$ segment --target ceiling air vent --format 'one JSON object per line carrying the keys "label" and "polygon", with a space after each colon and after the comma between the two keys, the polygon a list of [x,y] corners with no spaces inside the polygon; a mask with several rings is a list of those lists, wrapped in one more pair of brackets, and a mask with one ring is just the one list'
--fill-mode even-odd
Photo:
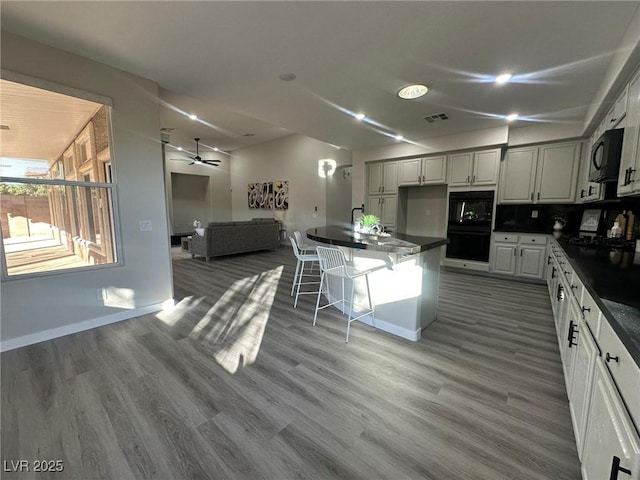
{"label": "ceiling air vent", "polygon": [[450,117],[445,113],[440,113],[438,114],[429,115],[425,117],[424,117],[427,122],[432,123],[436,122],[437,121],[446,120]]}

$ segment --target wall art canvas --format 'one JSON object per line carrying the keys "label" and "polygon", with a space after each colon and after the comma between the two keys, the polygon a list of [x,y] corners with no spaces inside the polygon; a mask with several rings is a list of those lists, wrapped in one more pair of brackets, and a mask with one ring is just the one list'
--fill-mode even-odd
{"label": "wall art canvas", "polygon": [[248,184],[248,207],[252,209],[273,209],[273,182],[255,182]]}
{"label": "wall art canvas", "polygon": [[287,210],[289,203],[289,192],[288,194],[289,182],[287,181],[275,181],[273,191],[275,199],[275,210]]}

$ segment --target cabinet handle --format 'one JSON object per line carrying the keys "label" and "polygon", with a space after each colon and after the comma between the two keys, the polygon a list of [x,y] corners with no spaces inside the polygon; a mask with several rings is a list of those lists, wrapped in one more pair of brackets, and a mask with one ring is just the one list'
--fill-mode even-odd
{"label": "cabinet handle", "polygon": [[385,188],[383,184],[382,189],[382,193],[384,193]]}
{"label": "cabinet handle", "polygon": [[570,348],[577,345],[577,343],[574,343],[575,338],[574,334],[576,333],[576,327],[577,325],[571,320],[570,322],[567,341],[568,341],[568,347]]}
{"label": "cabinet handle", "polygon": [[422,178],[422,182],[425,183],[426,182],[426,178],[423,174]]}
{"label": "cabinet handle", "polygon": [[468,176],[466,182],[466,183],[470,183],[470,176]]}
{"label": "cabinet handle", "polygon": [[587,196],[591,196],[592,194],[592,190],[594,187],[590,185],[588,188],[588,192]]}
{"label": "cabinet handle", "polygon": [[517,248],[514,248],[513,253],[514,251],[514,256],[516,256],[516,254]]}
{"label": "cabinet handle", "polygon": [[620,458],[616,456],[613,456],[612,462],[612,466],[609,480],[617,480],[618,478],[618,472],[621,471],[626,474],[630,476],[632,472],[630,470],[620,466]]}
{"label": "cabinet handle", "polygon": [[586,307],[582,306],[581,309],[583,316],[584,319],[584,314],[585,312],[589,312],[591,311],[590,307]]}
{"label": "cabinet handle", "polygon": [[551,279],[555,279],[556,277],[556,271],[555,267],[556,266],[552,267]]}
{"label": "cabinet handle", "polygon": [[379,186],[378,191],[380,194],[382,192],[382,188],[383,187]]}
{"label": "cabinet handle", "polygon": [[551,264],[551,260],[552,260],[551,256],[548,256],[547,265],[550,265]]}
{"label": "cabinet handle", "polygon": [[615,123],[617,120],[617,118],[613,117],[615,118],[611,118],[610,121],[611,123]]}
{"label": "cabinet handle", "polygon": [[475,183],[476,179],[476,177],[474,174],[472,181],[472,183]]}
{"label": "cabinet handle", "polygon": [[537,200],[540,200],[540,192],[538,192],[537,195]]}
{"label": "cabinet handle", "polygon": [[533,202],[534,195],[533,191],[530,196],[531,201]]}
{"label": "cabinet handle", "polygon": [[522,249],[518,249],[520,250],[520,257],[522,257]]}
{"label": "cabinet handle", "polygon": [[630,167],[629,170],[629,177],[628,182],[629,184],[634,182],[635,181],[631,179],[631,175],[637,170]]}
{"label": "cabinet handle", "polygon": [[385,199],[383,196],[381,199],[381,203],[384,204]]}
{"label": "cabinet handle", "polygon": [[610,355],[608,351],[606,354],[606,362],[609,363],[610,361],[614,361],[617,363],[619,362],[619,358],[618,356],[614,356],[616,357]]}
{"label": "cabinet handle", "polygon": [[574,290],[578,288],[578,287],[577,285],[573,285],[573,284],[569,287],[573,290]]}
{"label": "cabinet handle", "polygon": [[419,183],[423,182],[421,181],[421,177],[422,176],[418,175],[418,183]]}
{"label": "cabinet handle", "polygon": [[565,275],[569,276],[568,275],[571,273],[568,271],[564,271]]}
{"label": "cabinet handle", "polygon": [[581,189],[580,198],[584,198],[585,196],[585,190],[583,189]]}

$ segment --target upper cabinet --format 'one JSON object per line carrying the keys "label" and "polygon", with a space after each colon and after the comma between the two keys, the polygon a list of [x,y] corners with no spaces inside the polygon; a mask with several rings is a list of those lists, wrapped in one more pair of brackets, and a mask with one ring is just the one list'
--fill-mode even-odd
{"label": "upper cabinet", "polygon": [[617,189],[617,196],[636,195],[640,194],[640,175],[638,171],[640,167],[640,72],[639,70],[629,83],[627,96],[628,100],[626,112],[626,120]]}
{"label": "upper cabinet", "polygon": [[425,158],[404,160],[398,162],[398,186],[414,186],[434,184],[446,184],[446,156],[438,156]]}
{"label": "upper cabinet", "polygon": [[582,146],[580,141],[513,149],[508,150],[501,167],[499,198],[499,203],[574,203]]}
{"label": "upper cabinet", "polygon": [[368,194],[371,195],[397,193],[398,181],[398,162],[381,162],[383,163],[370,164],[368,168]]}
{"label": "upper cabinet", "polygon": [[448,156],[449,166],[449,187],[453,188],[460,187],[470,188],[471,187],[492,186],[497,184],[500,161],[501,149],[493,149],[484,151],[456,154]]}

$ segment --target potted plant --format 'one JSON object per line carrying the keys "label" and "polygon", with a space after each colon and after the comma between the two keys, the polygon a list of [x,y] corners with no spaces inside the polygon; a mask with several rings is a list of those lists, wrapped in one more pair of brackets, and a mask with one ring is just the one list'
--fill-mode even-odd
{"label": "potted plant", "polygon": [[360,217],[359,224],[360,228],[359,229],[361,233],[377,234],[383,232],[383,227],[380,220],[376,215],[370,214],[365,214]]}

